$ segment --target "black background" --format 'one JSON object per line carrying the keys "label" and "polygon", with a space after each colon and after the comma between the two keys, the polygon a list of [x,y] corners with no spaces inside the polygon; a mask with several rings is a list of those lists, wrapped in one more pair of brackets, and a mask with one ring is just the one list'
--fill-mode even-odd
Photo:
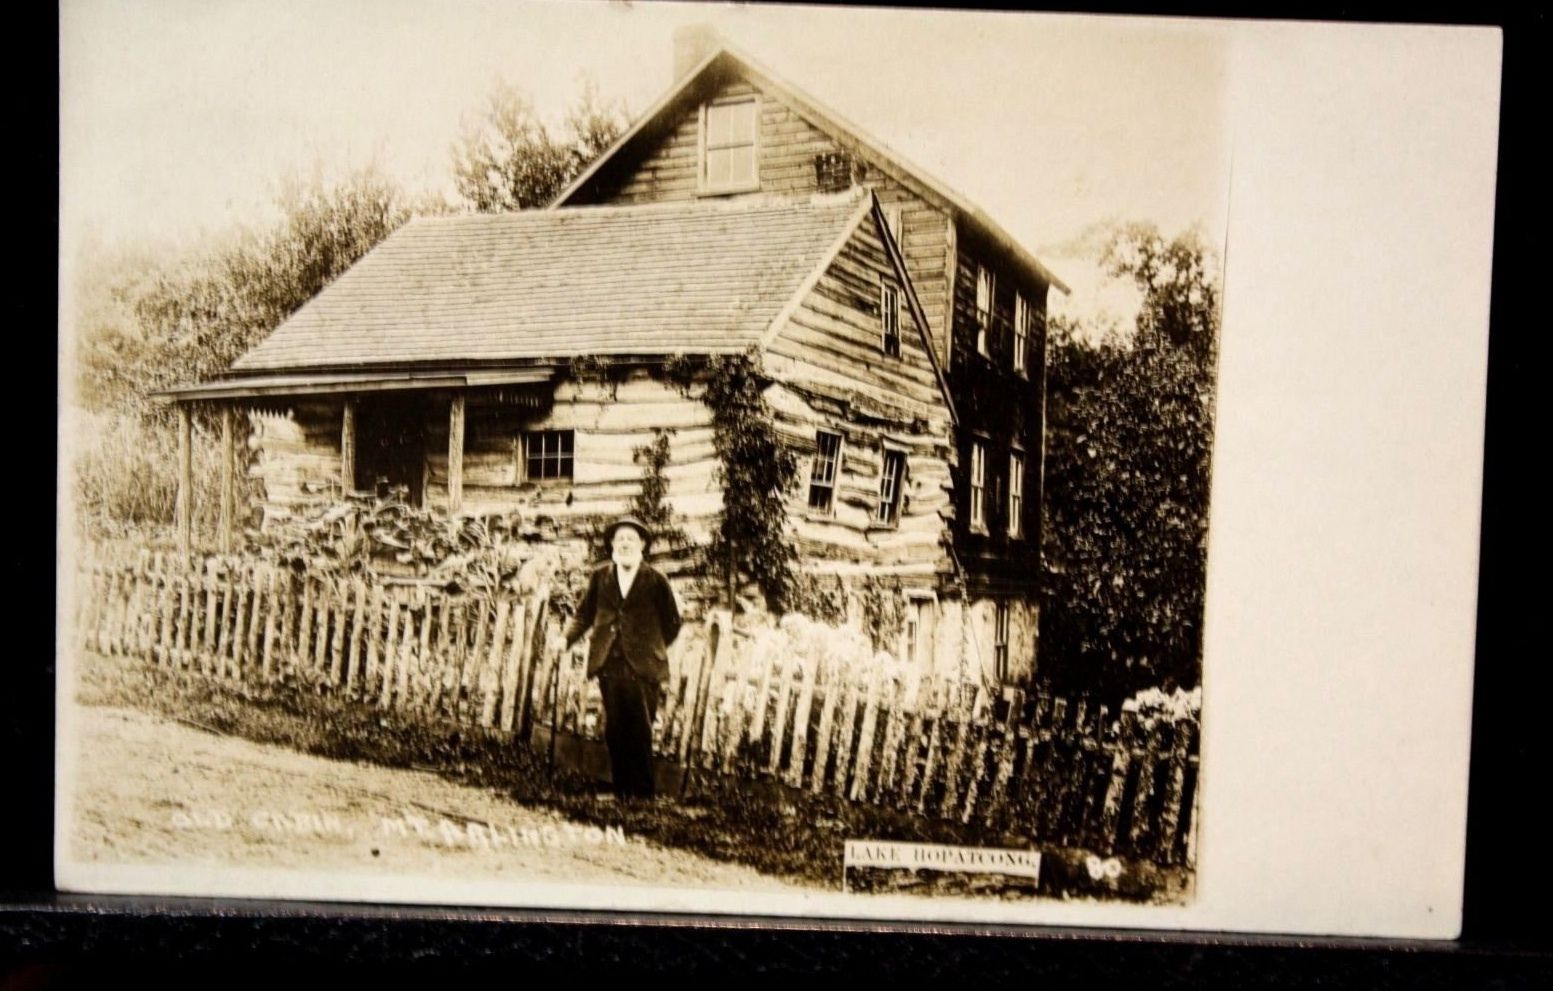
{"label": "black background", "polygon": [[[53,725],[52,604],[53,547],[47,527],[17,522],[37,514],[47,473],[19,466],[53,464],[52,380],[42,374],[9,383],[13,421],[25,437],[13,463],[12,514],[0,561],[9,591],[14,649],[0,664],[6,713],[0,822],[8,835],[0,861],[0,988],[70,987],[148,978],[166,984],[316,982],[333,978],[426,977],[500,980],[657,972],[778,976],[825,971],[886,980],[898,976],[1086,984],[1137,977],[1158,988],[1254,984],[1271,987],[1553,987],[1548,828],[1540,810],[1553,732],[1546,647],[1539,634],[1546,608],[1545,540],[1550,498],[1532,476],[1550,450],[1543,397],[1548,390],[1531,347],[1548,334],[1547,161],[1542,145],[1547,109],[1546,15],[1459,4],[1438,9],[1352,5],[1258,11],[1285,18],[1496,24],[1504,28],[1504,75],[1495,242],[1478,637],[1463,934],[1456,942],[1410,942],[1082,930],[1000,930],[944,926],[906,931],[779,921],[641,918],[608,920],[582,913],[366,908],[349,906],[55,895],[51,879]],[[17,246],[22,267],[38,266],[34,282],[20,275],[4,298],[14,347],[47,369],[57,201],[40,194],[13,200],[13,216],[35,220],[39,236]],[[57,105],[40,96],[20,112],[36,114],[39,136],[10,157],[50,185],[57,172]],[[1216,16],[1235,13],[1222,7],[1089,7],[1095,11]],[[55,80],[35,66],[29,91],[45,93]]]}

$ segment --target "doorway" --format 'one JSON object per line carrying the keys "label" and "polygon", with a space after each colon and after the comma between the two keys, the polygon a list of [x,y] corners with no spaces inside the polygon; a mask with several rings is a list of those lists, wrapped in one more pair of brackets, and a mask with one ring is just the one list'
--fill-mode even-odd
{"label": "doorway", "polygon": [[362,396],[357,405],[357,485],[363,490],[385,498],[394,487],[402,487],[406,502],[419,508],[424,502],[426,475],[426,426],[429,407],[423,394],[391,394],[384,396]]}

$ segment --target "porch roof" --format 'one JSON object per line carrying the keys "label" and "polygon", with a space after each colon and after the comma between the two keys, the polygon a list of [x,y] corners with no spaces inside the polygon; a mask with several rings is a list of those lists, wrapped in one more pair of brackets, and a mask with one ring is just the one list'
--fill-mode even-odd
{"label": "porch roof", "polygon": [[557,360],[579,355],[653,356],[739,352],[755,344],[868,210],[864,192],[807,199],[601,207],[415,219],[391,235],[234,363],[234,372],[270,372]]}
{"label": "porch roof", "polygon": [[549,381],[557,373],[554,367],[531,367],[508,370],[377,373],[295,373],[224,379],[168,389],[154,395],[162,401],[187,401],[344,394],[410,390],[461,389],[474,387],[528,384]]}

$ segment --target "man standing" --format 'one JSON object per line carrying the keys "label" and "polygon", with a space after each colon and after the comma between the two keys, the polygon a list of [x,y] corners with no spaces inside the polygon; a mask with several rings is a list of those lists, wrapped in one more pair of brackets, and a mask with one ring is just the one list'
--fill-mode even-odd
{"label": "man standing", "polygon": [[599,677],[605,716],[605,737],[609,752],[615,793],[620,797],[651,798],[654,794],[651,746],[652,728],[664,684],[669,678],[667,648],[681,629],[681,614],[666,576],[641,559],[653,536],[645,524],[633,517],[623,517],[611,525],[604,535],[613,559],[594,570],[576,615],[565,634],[568,648],[592,629],[586,675]]}

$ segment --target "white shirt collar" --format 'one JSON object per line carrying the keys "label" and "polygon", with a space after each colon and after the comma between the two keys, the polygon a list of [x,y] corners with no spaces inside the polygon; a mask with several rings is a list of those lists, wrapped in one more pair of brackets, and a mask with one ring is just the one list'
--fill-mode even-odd
{"label": "white shirt collar", "polygon": [[634,582],[634,578],[640,567],[640,564],[628,569],[616,563],[615,567],[619,589],[623,598],[628,594]]}

